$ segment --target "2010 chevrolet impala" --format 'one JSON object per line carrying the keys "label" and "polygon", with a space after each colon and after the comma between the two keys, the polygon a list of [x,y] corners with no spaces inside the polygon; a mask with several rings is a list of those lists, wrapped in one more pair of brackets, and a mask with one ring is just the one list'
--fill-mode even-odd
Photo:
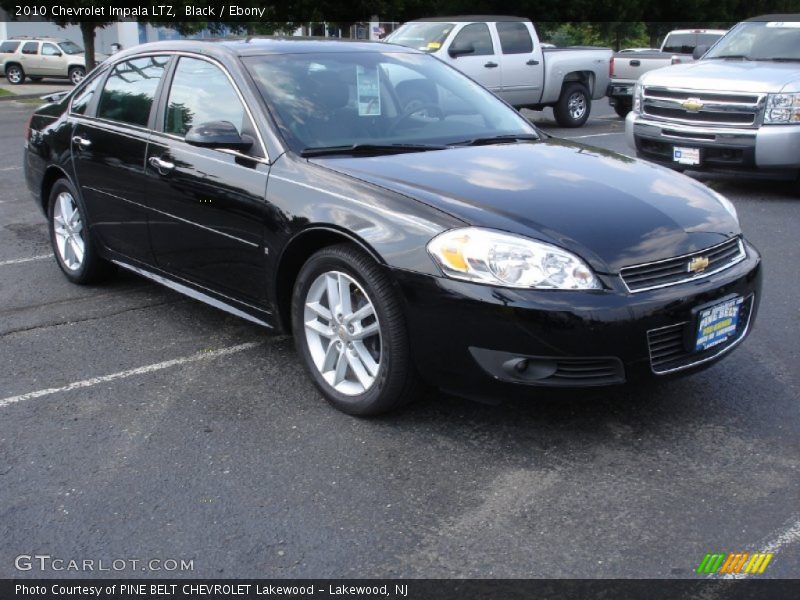
{"label": "2010 chevrolet impala", "polygon": [[158,42],[121,52],[95,70],[69,95],[37,110],[28,127],[24,165],[29,189],[48,217],[56,259],[65,276],[77,284],[98,281],[117,265],[273,330],[293,332],[301,359],[324,396],[339,409],[364,416],[390,410],[410,398],[421,380],[473,398],[523,392],[534,398],[540,387],[617,385],[638,377],[691,371],[713,363],[744,340],[756,313],[760,290],[760,255],[742,236],[735,208],[728,200],[690,178],[647,163],[543,134],[497,97],[435,58],[405,47],[357,42],[250,39],[219,42]]}

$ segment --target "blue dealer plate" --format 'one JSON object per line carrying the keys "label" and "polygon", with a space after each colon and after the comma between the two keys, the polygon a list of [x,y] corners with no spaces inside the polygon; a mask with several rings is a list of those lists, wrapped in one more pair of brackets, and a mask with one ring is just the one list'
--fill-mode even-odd
{"label": "blue dealer plate", "polygon": [[697,331],[695,351],[702,351],[725,342],[736,334],[743,298],[737,297],[723,302],[700,311],[697,318]]}

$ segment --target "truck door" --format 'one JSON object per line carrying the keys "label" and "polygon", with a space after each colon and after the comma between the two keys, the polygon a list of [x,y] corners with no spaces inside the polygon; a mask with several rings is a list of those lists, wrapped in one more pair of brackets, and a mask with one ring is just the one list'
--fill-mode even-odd
{"label": "truck door", "polygon": [[535,36],[531,36],[530,23],[509,21],[502,21],[495,24],[502,54],[501,55],[502,89],[500,96],[512,105],[517,106],[537,103],[541,100],[544,68],[543,53],[538,43],[534,43]]}
{"label": "truck door", "polygon": [[39,70],[40,75],[45,76],[64,76],[67,74],[62,52],[55,44],[49,43],[43,43],[41,49],[41,66]]}
{"label": "truck door", "polygon": [[[451,40],[442,58],[489,90],[496,93],[501,91],[502,82],[501,75],[500,57],[496,53],[489,26],[485,23],[469,23],[462,27]],[[452,56],[450,50],[469,49],[473,49],[469,53]]]}
{"label": "truck door", "polygon": [[27,75],[38,75],[41,68],[41,59],[39,51],[40,42],[34,41],[28,41],[23,44],[19,58],[23,69]]}

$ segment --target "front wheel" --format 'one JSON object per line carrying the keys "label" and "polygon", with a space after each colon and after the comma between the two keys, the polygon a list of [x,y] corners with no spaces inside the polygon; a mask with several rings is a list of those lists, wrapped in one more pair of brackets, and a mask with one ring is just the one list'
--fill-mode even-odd
{"label": "front wheel", "polygon": [[83,67],[72,67],[69,71],[69,78],[72,84],[76,85],[82,81],[85,76],[86,72]]}
{"label": "front wheel", "polygon": [[309,374],[326,399],[338,409],[353,415],[372,416],[390,411],[411,400],[416,394],[418,377],[413,366],[405,320],[399,300],[387,275],[373,259],[354,245],[342,244],[322,249],[312,256],[302,268],[295,283],[292,300],[292,327],[298,352]]}
{"label": "front wheel", "polygon": [[559,99],[553,108],[555,118],[560,127],[571,128],[581,127],[588,119],[591,109],[591,100],[589,92],[586,86],[578,82],[572,82],[564,85]]}
{"label": "front wheel", "polygon": [[19,85],[24,83],[25,79],[25,75],[24,71],[21,66],[17,65],[11,65],[6,68],[6,77],[9,83],[13,85]]}

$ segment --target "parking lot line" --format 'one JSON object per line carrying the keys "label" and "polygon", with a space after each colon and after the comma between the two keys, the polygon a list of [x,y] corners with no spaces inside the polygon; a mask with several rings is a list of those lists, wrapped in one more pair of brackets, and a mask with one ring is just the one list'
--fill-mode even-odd
{"label": "parking lot line", "polygon": [[[756,548],[759,553],[777,553],[781,548],[794,543],[800,542],[800,519],[796,518],[789,525],[782,530],[771,540]],[[724,578],[729,579],[741,579],[746,578],[752,574],[743,573],[730,573],[725,575]]]}
{"label": "parking lot line", "polygon": [[111,374],[78,381],[56,388],[49,388],[0,399],[0,408],[24,401],[58,393],[83,388],[91,387],[98,384],[153,372],[177,366],[200,361],[213,359],[251,349],[263,344],[263,342],[248,342],[237,345],[210,351],[204,351],[188,356],[161,362]]}
{"label": "parking lot line", "polygon": [[55,255],[51,254],[41,255],[29,257],[0,261],[0,266],[3,266],[17,264],[52,258]]}
{"label": "parking lot line", "polygon": [[11,166],[13,167],[8,167],[0,168],[0,172],[12,171],[13,170],[18,170],[22,168],[21,166]]}

